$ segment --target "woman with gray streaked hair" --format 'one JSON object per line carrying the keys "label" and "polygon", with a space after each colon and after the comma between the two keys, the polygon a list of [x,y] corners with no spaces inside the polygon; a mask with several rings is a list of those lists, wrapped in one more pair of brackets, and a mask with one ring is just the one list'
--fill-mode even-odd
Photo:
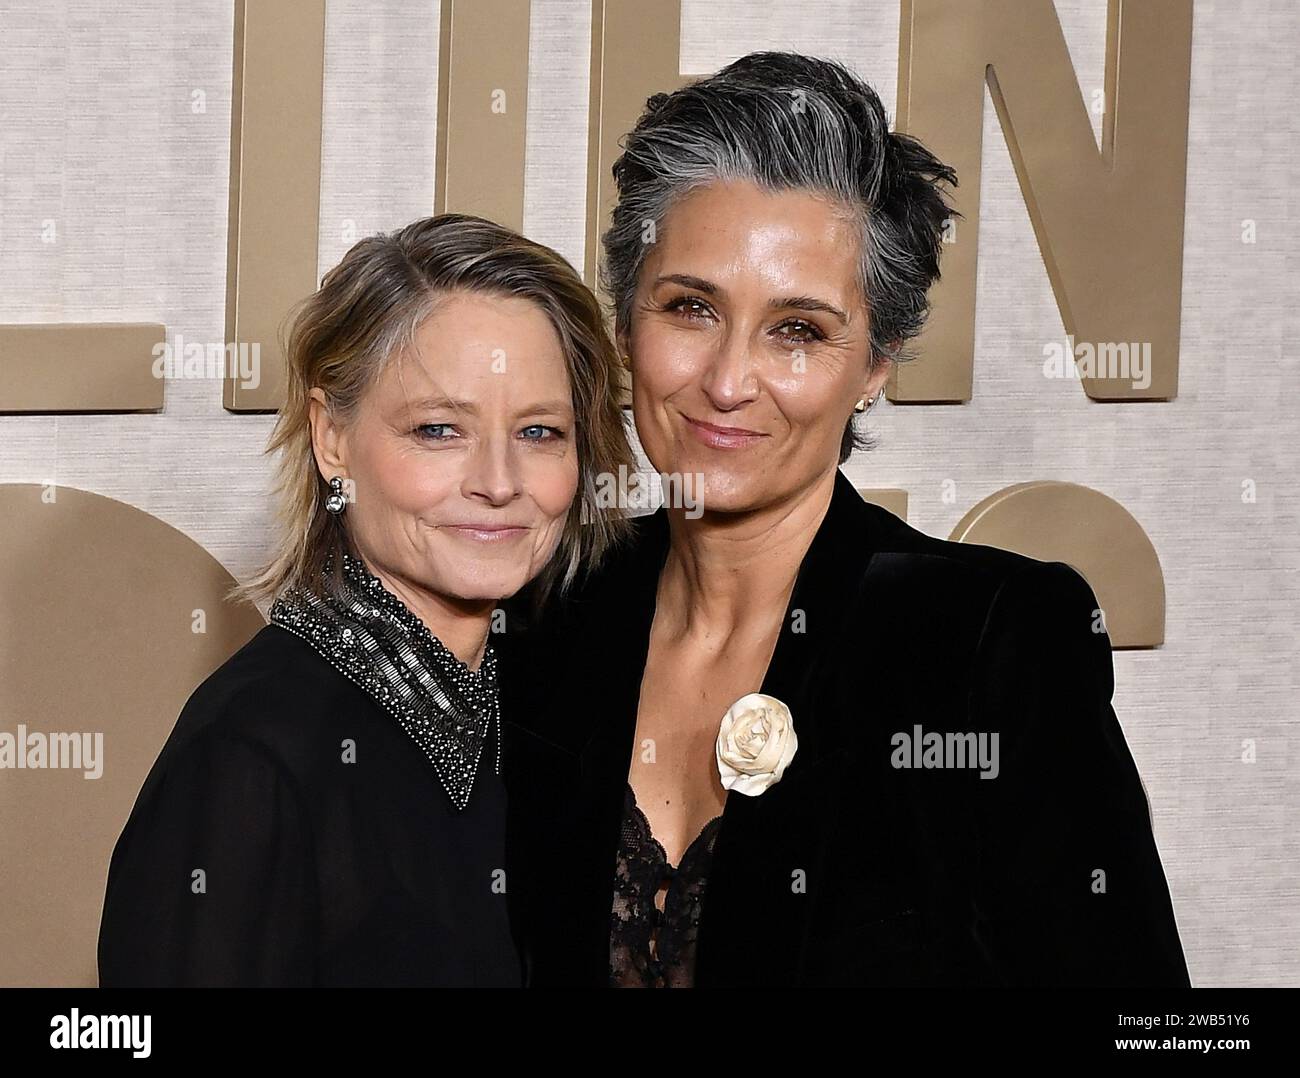
{"label": "woman with gray streaked hair", "polygon": [[[643,450],[659,475],[700,480],[701,513],[673,503],[635,522],[635,542],[576,595],[506,642],[515,657],[503,691],[511,804],[507,840],[511,913],[530,985],[692,986],[1188,984],[1187,971],[1139,777],[1111,705],[1113,663],[1091,586],[1071,567],[989,547],[933,539],[861,498],[838,468],[856,447],[871,447],[856,425],[923,324],[950,209],[939,188],[957,177],[914,138],[890,132],[878,95],[840,63],[770,51],[745,56],[703,81],[651,98],[614,168],[619,194],[601,268],[633,390],[633,413]],[[569,694],[580,683],[599,708],[579,708]]]}

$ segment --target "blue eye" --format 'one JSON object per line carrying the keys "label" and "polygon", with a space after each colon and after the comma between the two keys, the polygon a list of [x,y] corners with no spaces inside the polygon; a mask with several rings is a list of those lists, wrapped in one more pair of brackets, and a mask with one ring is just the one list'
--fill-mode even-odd
{"label": "blue eye", "polygon": [[[544,441],[563,437],[564,432],[558,428],[544,425],[533,425],[524,428],[525,440]],[[527,432],[540,432],[540,435],[531,435]]]}
{"label": "blue eye", "polygon": [[416,428],[416,433],[425,439],[433,441],[448,440],[448,436],[444,432],[450,431],[454,428],[449,424],[424,424]]}

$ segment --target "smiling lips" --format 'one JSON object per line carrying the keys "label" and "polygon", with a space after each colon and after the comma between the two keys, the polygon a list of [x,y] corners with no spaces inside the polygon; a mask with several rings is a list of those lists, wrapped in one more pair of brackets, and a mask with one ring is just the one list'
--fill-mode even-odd
{"label": "smiling lips", "polygon": [[688,416],[684,416],[688,428],[695,437],[704,444],[716,448],[739,448],[749,446],[766,436],[762,433],[742,428],[726,427],[695,420]]}
{"label": "smiling lips", "polygon": [[507,541],[518,537],[529,530],[522,526],[496,525],[485,523],[472,523],[446,526],[452,533],[473,541],[490,543]]}

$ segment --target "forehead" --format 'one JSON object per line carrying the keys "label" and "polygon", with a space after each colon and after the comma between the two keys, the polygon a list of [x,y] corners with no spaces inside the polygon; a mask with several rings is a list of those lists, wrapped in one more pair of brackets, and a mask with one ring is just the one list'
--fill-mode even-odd
{"label": "forehead", "polygon": [[859,232],[850,210],[821,194],[801,189],[767,190],[747,181],[716,181],[689,192],[674,203],[665,216],[661,233],[645,264],[656,274],[685,272],[722,284],[728,279],[769,286],[775,289],[830,292],[842,300],[858,290]]}
{"label": "forehead", "polygon": [[560,336],[546,313],[535,302],[518,296],[459,293],[440,299],[430,316],[415,329],[411,343],[402,345],[385,364],[371,395],[379,405],[439,394],[456,398],[483,396],[510,398],[563,389],[561,396],[567,396],[568,368]]}

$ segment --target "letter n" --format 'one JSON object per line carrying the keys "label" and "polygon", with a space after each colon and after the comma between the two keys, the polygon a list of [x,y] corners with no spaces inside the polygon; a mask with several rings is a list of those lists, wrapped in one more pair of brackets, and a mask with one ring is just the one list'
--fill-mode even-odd
{"label": "letter n", "polygon": [[961,214],[955,241],[943,244],[941,281],[932,290],[933,315],[921,343],[927,362],[898,368],[890,397],[899,402],[954,402],[971,398],[984,90],[988,85],[1066,331],[1080,342],[1151,342],[1151,384],[1141,388],[1124,378],[1084,377],[1082,387],[1093,399],[1171,399],[1177,392],[1192,22],[1192,0],[1110,0],[1108,10],[1102,145],[1099,149],[1052,0],[902,0],[897,128],[916,137],[957,172],[959,184],[950,201]]}

